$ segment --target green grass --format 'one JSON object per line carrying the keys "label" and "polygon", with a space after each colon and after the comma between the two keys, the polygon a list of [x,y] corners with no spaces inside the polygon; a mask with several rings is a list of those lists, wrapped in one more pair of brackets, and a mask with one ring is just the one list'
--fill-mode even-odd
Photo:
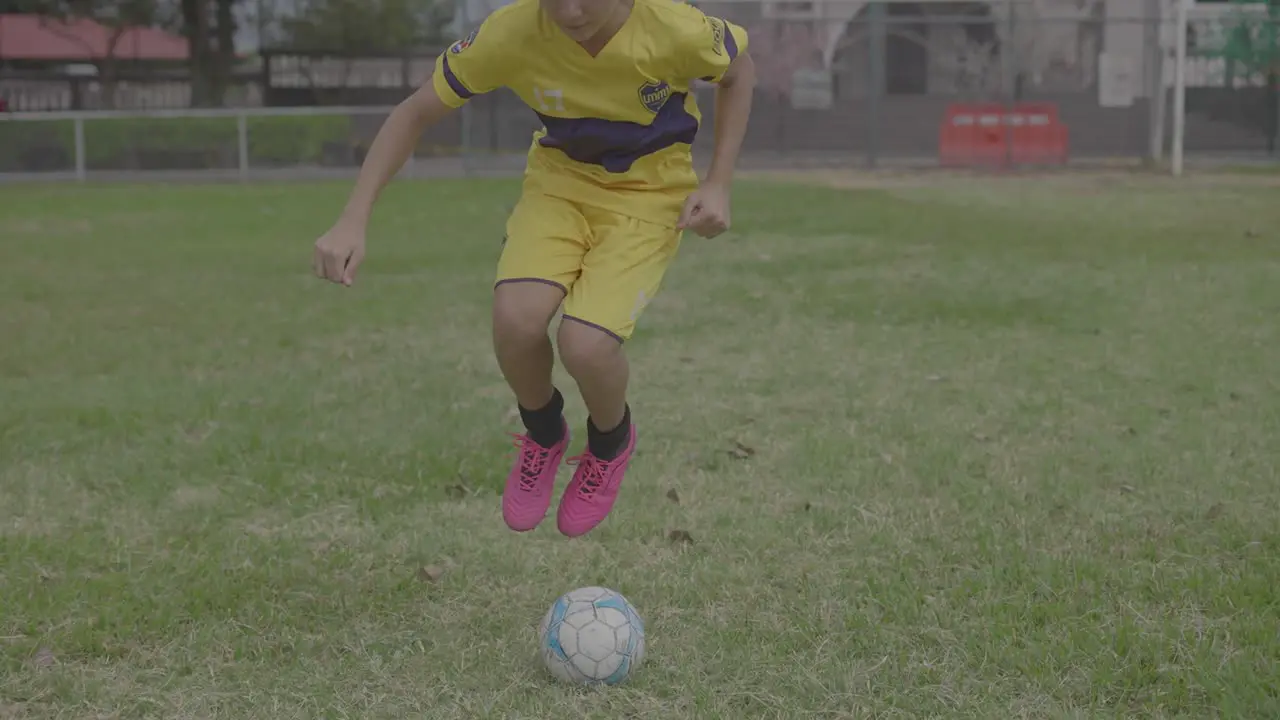
{"label": "green grass", "polygon": [[[497,493],[511,457],[512,402],[490,354],[488,294],[515,181],[396,183],[384,196],[359,284],[345,291],[310,276],[310,246],[341,204],[347,185],[6,187],[0,199],[0,687],[0,718],[1095,718],[1280,718],[1280,208],[1274,187],[1141,181],[1086,185],[1068,178],[863,191],[742,183],[733,233],[712,241],[691,236],[630,346],[641,448],[613,517],[592,535],[568,541],[550,523],[524,536],[502,526]],[[535,625],[557,594],[590,583],[623,591],[647,621],[647,661],[628,686],[592,693],[552,684],[534,658]],[[582,405],[561,376],[581,439]]]}

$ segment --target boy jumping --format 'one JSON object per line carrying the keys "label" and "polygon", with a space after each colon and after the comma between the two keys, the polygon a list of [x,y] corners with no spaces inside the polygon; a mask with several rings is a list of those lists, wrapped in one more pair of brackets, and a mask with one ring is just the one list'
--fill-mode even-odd
{"label": "boy jumping", "polygon": [[[558,528],[567,536],[580,536],[600,524],[612,509],[637,440],[626,392],[629,370],[622,347],[647,303],[653,299],[685,229],[712,238],[729,228],[731,176],[746,129],[755,78],[744,29],[675,0],[518,0],[492,13],[474,32],[439,55],[431,81],[401,103],[389,116],[373,143],[339,220],[315,243],[314,272],[321,278],[350,287],[365,253],[367,224],[378,194],[409,158],[422,131],[474,96],[507,86],[535,111],[545,127],[534,134],[520,199],[509,217],[493,293],[493,343],[501,371],[513,392],[527,434],[516,435],[519,452],[503,491],[503,517],[514,531],[536,528],[549,510],[555,479],[570,441],[562,394],[552,384],[553,350],[548,334],[549,323],[564,304],[556,339],[563,365],[578,385],[588,412],[586,451],[567,462],[578,466],[558,506]],[[713,162],[701,186],[692,167],[691,146],[702,119],[690,87],[695,78],[717,83]]]}

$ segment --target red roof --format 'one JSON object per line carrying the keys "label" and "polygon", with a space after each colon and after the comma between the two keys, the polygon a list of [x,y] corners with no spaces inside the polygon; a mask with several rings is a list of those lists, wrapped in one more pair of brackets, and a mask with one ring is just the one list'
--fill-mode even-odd
{"label": "red roof", "polygon": [[[0,16],[0,59],[50,61],[93,61],[107,58],[112,30],[90,19],[77,18],[65,23],[36,15],[8,14]],[[186,60],[188,56],[188,42],[184,37],[149,27],[128,28],[118,39],[110,56],[128,60],[162,60],[171,61]]]}

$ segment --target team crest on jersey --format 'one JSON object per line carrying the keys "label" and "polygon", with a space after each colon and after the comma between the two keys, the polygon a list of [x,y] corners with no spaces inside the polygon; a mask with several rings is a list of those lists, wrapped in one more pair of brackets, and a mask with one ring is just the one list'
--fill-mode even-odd
{"label": "team crest on jersey", "polygon": [[657,113],[662,107],[670,96],[671,92],[670,86],[664,81],[658,82],[647,82],[639,88],[638,93],[641,102],[645,108],[652,112]]}
{"label": "team crest on jersey", "polygon": [[459,54],[471,46],[477,36],[479,28],[473,30],[463,39],[455,42],[450,48],[450,53],[455,54]]}

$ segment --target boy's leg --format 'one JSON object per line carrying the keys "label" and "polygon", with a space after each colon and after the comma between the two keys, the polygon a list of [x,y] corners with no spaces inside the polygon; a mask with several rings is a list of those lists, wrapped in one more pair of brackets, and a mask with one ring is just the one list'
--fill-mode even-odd
{"label": "boy's leg", "polygon": [[[494,349],[499,366],[521,409],[542,408],[552,401],[556,390],[552,387],[553,349],[547,329],[565,295],[565,290],[558,286],[534,281],[513,280],[495,285],[492,324]],[[540,433],[540,427],[528,427],[530,433],[545,444],[556,439]]]}
{"label": "boy's leg", "polygon": [[519,451],[503,492],[503,516],[508,526],[517,531],[531,530],[539,524],[549,509],[555,478],[568,445],[569,435],[563,416],[563,398],[552,383],[553,352],[547,329],[562,301],[578,278],[590,231],[580,212],[571,203],[535,194],[523,195],[508,221],[507,234],[494,288],[493,339],[495,353],[504,377],[514,393],[526,433],[515,437]]}
{"label": "boy's leg", "polygon": [[657,293],[666,269],[678,250],[680,233],[675,229],[600,211],[588,211],[595,239],[591,250],[584,256],[582,274],[567,294],[563,319],[557,337],[561,360],[578,385],[589,412],[587,449],[577,461],[578,468],[562,499],[557,517],[560,531],[569,536],[583,535],[603,521],[611,510],[634,448],[636,435],[625,396],[630,372],[623,348],[645,306]]}
{"label": "boy's leg", "polygon": [[[623,420],[626,409],[626,392],[629,380],[629,366],[622,341],[614,332],[580,320],[567,312],[557,334],[557,342],[565,368],[576,382],[589,413],[589,431],[592,427],[606,430],[618,427]],[[619,448],[607,448],[596,444],[593,448],[597,455],[606,459],[611,455],[616,455]],[[590,432],[589,441],[594,439]]]}

